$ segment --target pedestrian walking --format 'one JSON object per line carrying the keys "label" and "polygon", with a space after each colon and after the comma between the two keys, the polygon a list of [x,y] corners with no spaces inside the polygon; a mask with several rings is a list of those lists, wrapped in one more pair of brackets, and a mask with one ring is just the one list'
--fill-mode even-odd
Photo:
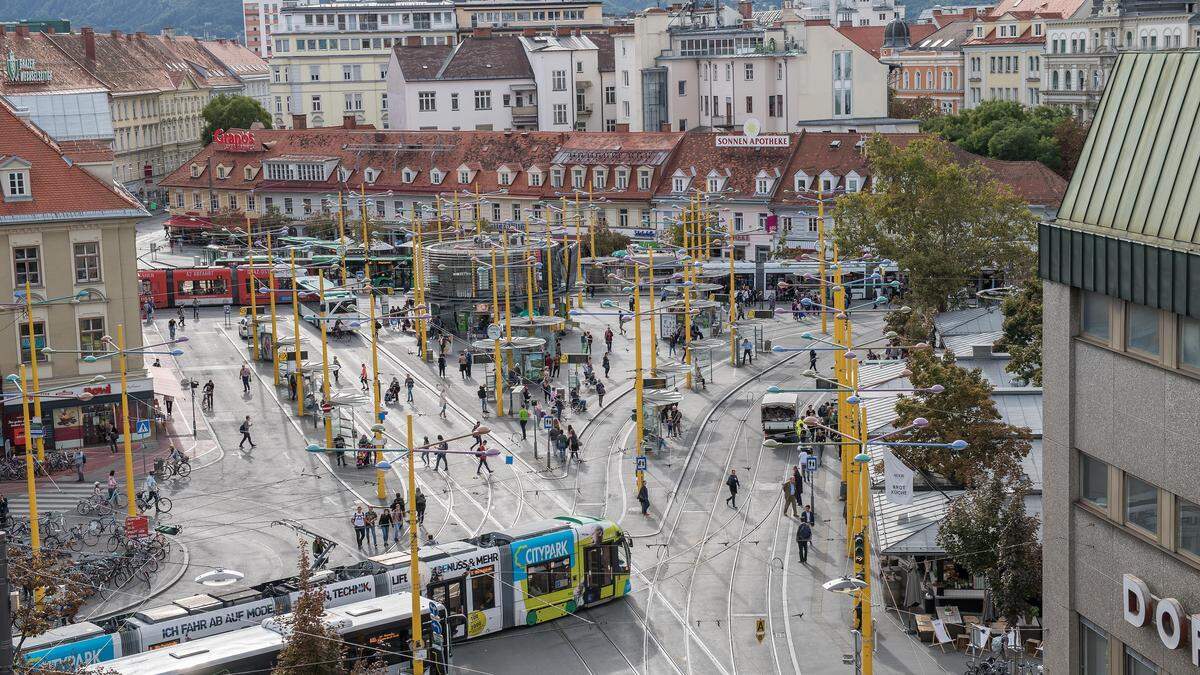
{"label": "pedestrian walking", "polygon": [[472,373],[473,365],[473,360],[470,354],[468,352],[466,360],[466,377],[468,380],[473,379]]}
{"label": "pedestrian walking", "polygon": [[165,394],[163,398],[167,416],[170,417],[172,416],[174,398],[171,396]]}
{"label": "pedestrian walking", "polygon": [[246,415],[239,429],[242,435],[239,445],[239,450],[242,450],[245,443],[249,442],[252,449],[257,446],[252,440],[250,433],[252,423],[249,415]]}
{"label": "pedestrian walking", "polygon": [[193,298],[192,303],[192,312],[194,321],[198,321],[199,315],[199,307],[198,298]]}
{"label": "pedestrian walking", "polygon": [[361,389],[364,393],[369,391],[369,378],[366,365],[363,362],[360,369],[360,379]]}
{"label": "pedestrian walking", "polygon": [[598,397],[598,403],[599,407],[603,407],[604,402],[603,400],[606,393],[606,388],[602,382],[597,381],[595,389]]}
{"label": "pedestrian walking", "polygon": [[406,401],[410,404],[414,403],[414,397],[413,392],[415,385],[415,381],[411,373],[406,375],[405,383],[406,393]]}
{"label": "pedestrian walking", "polygon": [[367,537],[373,550],[378,547],[378,536],[376,525],[378,516],[372,507],[368,507],[365,514],[365,520],[367,531]]}
{"label": "pedestrian walking", "polygon": [[447,472],[449,471],[448,466],[448,443],[444,440],[442,435],[438,435],[437,453],[436,454],[434,466],[434,472],[438,471],[438,466],[443,466]]}
{"label": "pedestrian walking", "polygon": [[355,533],[356,543],[358,550],[362,550],[363,543],[366,536],[366,518],[361,505],[356,507],[355,513],[352,515],[351,520]]}
{"label": "pedestrian walking", "polygon": [[418,525],[423,525],[426,507],[426,498],[419,486],[416,491],[415,500],[415,506]]}
{"label": "pedestrian walking", "polygon": [[178,326],[180,330],[184,329],[186,325],[186,321],[184,311],[182,307],[177,308]]}
{"label": "pedestrian walking", "polygon": [[393,500],[390,505],[392,509],[397,510],[403,514],[406,510],[405,506],[406,506],[403,494],[401,492],[397,491]]}
{"label": "pedestrian walking", "polygon": [[389,509],[393,524],[392,543],[399,544],[401,534],[404,529],[407,516],[403,508],[398,508],[393,504]]}
{"label": "pedestrian walking", "polygon": [[425,468],[429,468],[429,449],[431,446],[428,436],[424,436],[421,448],[421,458]]}
{"label": "pedestrian walking", "polygon": [[117,442],[119,437],[114,424],[110,423],[107,429],[107,440],[112,454],[117,454]]}
{"label": "pedestrian walking", "polygon": [[785,480],[782,485],[784,496],[784,504],[783,511],[786,516],[790,509],[792,516],[798,516],[798,508],[796,502],[796,494],[795,483],[791,480]]}
{"label": "pedestrian walking", "polygon": [[345,456],[347,454],[344,450],[340,450],[345,446],[342,436],[337,436],[334,441],[335,448],[339,448],[334,451],[336,459],[336,465],[338,466],[347,467],[347,462]]}
{"label": "pedestrian walking", "polygon": [[607,353],[612,352],[612,345],[614,336],[613,332],[610,327],[606,327],[604,335],[604,339],[606,344],[606,351],[605,358],[607,358]]}
{"label": "pedestrian walking", "polygon": [[522,435],[522,440],[527,440],[527,424],[529,420],[530,414],[526,404],[523,404],[518,413],[518,419]]}
{"label": "pedestrian walking", "polygon": [[251,370],[245,361],[241,366],[239,374],[243,385],[243,389],[244,393],[250,393],[250,388]]}
{"label": "pedestrian walking", "polygon": [[815,371],[817,368],[817,353],[815,349],[809,349],[809,361],[810,369]]}
{"label": "pedestrian walking", "polygon": [[117,495],[118,484],[115,475],[115,470],[110,470],[107,480],[108,498],[108,502],[115,506],[118,504]]}
{"label": "pedestrian walking", "polygon": [[86,463],[86,456],[82,448],[79,448],[74,457],[74,463],[77,475],[77,482],[84,482],[84,467]]}
{"label": "pedestrian walking", "polygon": [[577,461],[581,461],[579,456],[580,442],[578,437],[572,425],[568,425],[567,436],[567,440],[571,458]]}
{"label": "pedestrian walking", "polygon": [[486,403],[487,391],[484,384],[480,384],[477,391],[477,395],[480,401],[481,405],[481,409],[484,414],[488,413]]}
{"label": "pedestrian walking", "polygon": [[625,324],[628,320],[624,312],[619,309],[618,312],[618,328],[620,335],[627,336],[625,328]]}
{"label": "pedestrian walking", "polygon": [[458,365],[461,378],[464,382],[467,378],[467,354],[465,350],[460,352],[458,358]]}
{"label": "pedestrian walking", "polygon": [[800,517],[801,521],[810,525],[811,526],[815,526],[815,513],[812,509],[812,505],[811,504],[805,505]]}
{"label": "pedestrian walking", "polygon": [[591,354],[593,350],[593,344],[594,338],[593,334],[589,331],[585,332],[586,346],[586,353]]}
{"label": "pedestrian walking", "polygon": [[744,338],[741,344],[742,358],[742,364],[753,364],[753,344],[750,338]]}
{"label": "pedestrian walking", "polygon": [[740,482],[736,474],[736,470],[731,470],[729,476],[725,482],[730,493],[726,500],[726,504],[732,504],[733,508],[737,509],[736,499],[738,490],[740,486]]}
{"label": "pedestrian walking", "polygon": [[489,474],[494,473],[488,464],[487,459],[487,451],[486,440],[481,439],[478,449],[476,451],[476,455],[478,459],[477,470],[476,475],[479,476],[482,469],[486,468]]}
{"label": "pedestrian walking", "polygon": [[170,319],[168,323],[169,335],[170,339],[174,341],[176,334],[176,323],[175,319]]}
{"label": "pedestrian walking", "polygon": [[439,377],[445,378],[446,364],[446,360],[445,355],[440,353],[437,360],[438,370]]}
{"label": "pedestrian walking", "polygon": [[806,563],[808,556],[808,549],[812,536],[812,530],[809,523],[802,521],[798,527],[796,534],[796,540],[799,551],[799,558],[801,563]]}
{"label": "pedestrian walking", "polygon": [[448,393],[445,385],[441,385],[439,388],[439,416],[443,419],[447,419]]}
{"label": "pedestrian walking", "polygon": [[334,356],[333,361],[330,367],[335,381],[335,386],[340,386],[339,376],[341,365],[339,361],[337,356]]}
{"label": "pedestrian walking", "polygon": [[378,520],[378,524],[385,549],[387,548],[390,529],[393,521],[390,508],[384,508],[379,515]]}
{"label": "pedestrian walking", "polygon": [[647,516],[650,503],[648,489],[644,481],[642,485],[639,489],[637,495],[637,500],[641,506],[641,511],[643,516]]}
{"label": "pedestrian walking", "polygon": [[610,359],[607,353],[603,357],[602,362],[602,366],[604,373],[606,379],[610,377],[610,372],[611,364]]}

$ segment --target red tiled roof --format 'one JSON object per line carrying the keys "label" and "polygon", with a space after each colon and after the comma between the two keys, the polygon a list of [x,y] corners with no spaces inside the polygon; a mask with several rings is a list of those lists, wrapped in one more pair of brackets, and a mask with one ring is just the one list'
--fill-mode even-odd
{"label": "red tiled roof", "polygon": [[157,35],[144,38],[150,44],[157,47],[163,53],[163,60],[171,71],[179,73],[188,72],[198,81],[204,82],[213,87],[235,87],[240,85],[240,81],[207,51],[203,47],[200,41],[191,36],[176,36]]}
{"label": "red tiled roof", "polygon": [[115,94],[173,90],[177,87],[169,75],[162,51],[151,43],[152,38],[98,33],[94,35],[96,56],[94,64],[89,64],[86,60],[84,35],[77,33],[48,35],[50,40],[77,63],[87,68]]}
{"label": "red tiled roof", "polygon": [[[666,178],[659,187],[656,195],[664,197],[670,195],[672,186],[669,178],[680,170],[692,177],[690,187],[699,187],[713,169],[727,178],[722,189],[731,190],[730,195],[734,198],[766,199],[770,196],[755,194],[756,177],[760,170],[766,170],[774,180],[776,169],[782,177],[792,155],[798,134],[791,134],[791,146],[784,148],[773,147],[767,148],[717,147],[715,138],[726,134],[693,132],[686,134],[662,174]],[[776,180],[775,191],[781,181]]]}
{"label": "red tiled roof", "polygon": [[233,40],[220,39],[216,40],[202,41],[201,46],[211,55],[235,74],[242,77],[269,74],[269,67],[266,61],[250,50]]}
{"label": "red tiled roof", "polygon": [[437,80],[530,79],[533,74],[519,36],[497,36],[483,37],[469,36],[454,46],[427,45],[394,47],[394,51],[406,81]]}
{"label": "red tiled roof", "polygon": [[[876,58],[879,58],[883,47],[885,26],[841,26],[834,29]],[[910,44],[915,44],[927,37],[938,29],[934,24],[909,24]]]}
{"label": "red tiled roof", "polygon": [[105,85],[82,66],[58,49],[46,34],[38,32],[22,35],[11,32],[0,34],[0,60],[7,57],[10,49],[17,59],[35,59],[37,70],[52,70],[52,79],[47,82],[24,83],[11,81],[6,77],[0,78],[0,94],[20,95],[34,93],[97,90],[104,89]]}
{"label": "red tiled roof", "polygon": [[1017,37],[1009,37],[1003,38],[995,37],[996,29],[992,27],[983,38],[973,38],[966,40],[963,44],[964,47],[975,46],[998,45],[1027,44],[1044,44],[1046,39],[1044,33],[1041,37],[1032,35],[1032,28],[1027,28],[1022,34]]}
{"label": "red tiled roof", "polygon": [[989,13],[988,17],[1000,17],[1007,13],[1024,12],[1035,13],[1039,15],[1052,14],[1057,14],[1062,17],[1070,17],[1080,8],[1084,0],[1029,0],[1001,0]]}
{"label": "red tiled roof", "polygon": [[7,217],[20,216],[48,216],[79,213],[83,219],[96,212],[119,211],[141,211],[141,206],[134,198],[105,183],[65,156],[61,147],[33,125],[18,117],[13,109],[0,99],[0,155],[6,158],[19,157],[30,164],[30,192],[33,198],[27,201],[0,201],[0,223]]}
{"label": "red tiled roof", "polygon": [[56,141],[63,154],[75,162],[85,163],[113,162],[114,158],[114,152],[109,142],[94,140],[74,140],[70,141]]}

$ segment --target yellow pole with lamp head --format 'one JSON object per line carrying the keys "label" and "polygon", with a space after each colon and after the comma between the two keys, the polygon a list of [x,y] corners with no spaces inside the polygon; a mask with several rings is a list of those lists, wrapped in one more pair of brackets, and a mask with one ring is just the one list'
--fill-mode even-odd
{"label": "yellow pole with lamp head", "polygon": [[546,220],[546,251],[545,260],[547,273],[548,287],[548,316],[555,317],[553,282],[553,247],[554,243],[551,228],[550,220],[549,216]]}
{"label": "yellow pole with lamp head", "polygon": [[[633,293],[634,307],[635,369],[635,392],[636,454],[638,458],[643,458],[645,454],[644,439],[644,411],[643,372],[641,326],[640,295],[637,290],[640,283],[640,272],[638,266],[634,263],[634,289]],[[640,492],[644,484],[644,472],[640,467],[644,459],[637,459],[636,488]]]}
{"label": "yellow pole with lamp head", "polygon": [[[582,256],[581,239],[583,223],[583,216],[580,210],[579,193],[576,191],[575,202],[575,218],[576,238],[575,245],[576,249],[577,293],[577,307],[582,308],[583,304],[583,291],[584,281],[582,269]],[[590,200],[590,191],[589,193],[589,202]]]}
{"label": "yellow pole with lamp head", "polygon": [[274,272],[274,267],[272,241],[272,235],[268,231],[267,238],[269,295],[270,311],[272,331],[272,346],[273,380],[276,387],[280,384],[279,355],[278,343],[279,339],[279,333],[277,321],[276,300],[276,282]]}
{"label": "yellow pole with lamp head", "polygon": [[[532,331],[533,325],[534,305],[533,298],[533,271],[534,263],[532,253],[532,246],[528,245],[526,253],[526,281],[527,303],[526,312],[530,322],[530,327]],[[530,241],[529,234],[529,224],[528,215],[524,216],[525,238],[527,245]]]}
{"label": "yellow pole with lamp head", "polygon": [[[684,323],[685,332],[683,361],[686,367],[685,384],[688,389],[693,388],[693,376],[691,366],[691,354],[690,350],[691,334],[691,298],[690,273],[695,261],[691,246],[694,242],[694,237],[689,233],[688,238],[689,248],[685,263],[686,267],[683,277]],[[689,217],[685,217],[685,232],[689,231],[690,225],[695,215],[693,209],[688,209],[693,214]]]}
{"label": "yellow pole with lamp head", "polygon": [[292,283],[293,330],[294,334],[293,349],[295,369],[294,376],[296,384],[297,402],[297,415],[303,418],[304,412],[303,369],[301,356],[300,331],[300,318],[298,298],[298,282],[295,259],[295,251],[293,248],[290,252],[290,259]]}
{"label": "yellow pole with lamp head", "polygon": [[[826,257],[824,223],[824,207],[823,190],[819,186],[818,191],[818,268],[820,304],[825,305],[827,301],[826,280]],[[822,309],[820,314],[821,320],[821,330],[823,334],[828,334],[826,310]]]}
{"label": "yellow pole with lamp head", "polygon": [[729,276],[729,316],[730,348],[730,366],[736,366],[736,342],[737,338],[735,326],[736,318],[736,283],[735,274],[733,218],[729,217],[727,221]]}
{"label": "yellow pole with lamp head", "polygon": [[413,658],[412,669],[413,675],[424,675],[424,662],[416,656],[423,649],[421,609],[421,589],[418,526],[415,496],[416,492],[413,417],[410,412],[406,417],[407,437],[408,489],[408,508],[409,530],[412,613],[411,633],[413,642],[412,647]]}
{"label": "yellow pole with lamp head", "polygon": [[[38,368],[38,355],[37,342],[34,330],[34,321],[32,309],[31,285],[26,274],[25,289],[25,296],[27,320],[27,332],[33,390],[40,391],[40,382]],[[44,437],[37,437],[35,444],[37,457],[39,462],[45,461],[44,442]],[[42,414],[40,397],[34,397],[34,419],[42,422]]]}
{"label": "yellow pole with lamp head", "polygon": [[506,357],[507,367],[512,368],[513,353],[511,327],[511,290],[509,265],[509,255],[507,246],[508,234],[505,230],[502,234],[502,244],[504,276],[505,299],[504,308],[504,320],[505,338],[509,345],[509,351]]}
{"label": "yellow pole with lamp head", "polygon": [[425,266],[422,256],[422,237],[423,221],[418,217],[416,225],[415,244],[412,261],[413,271],[413,288],[416,289],[417,309],[416,329],[418,333],[420,359],[424,360],[428,359],[428,346],[425,316],[430,315],[430,308],[425,306],[424,281]]}
{"label": "yellow pole with lamp head", "polygon": [[121,416],[124,445],[124,460],[126,479],[127,515],[131,517],[136,516],[135,483],[131,436],[129,428],[129,409],[127,379],[127,362],[123,324],[117,324],[117,342],[118,356],[121,384],[121,400],[122,412]]}
{"label": "yellow pole with lamp head", "polygon": [[649,311],[650,364],[652,374],[657,375],[657,354],[658,344],[656,338],[656,333],[655,322],[657,318],[655,311],[654,260],[656,249],[652,247],[649,251],[649,300],[650,304]]}
{"label": "yellow pole with lamp head", "polygon": [[[500,342],[498,337],[494,342],[495,387],[497,416],[504,416],[503,399],[503,390],[505,374],[501,357]],[[496,261],[496,253],[493,248],[491,252],[491,279],[493,307],[493,324],[499,315]]]}
{"label": "yellow pole with lamp head", "polygon": [[29,400],[34,397],[30,395],[29,385],[26,366],[21,363],[20,368],[22,411],[24,428],[25,464],[25,471],[29,504],[30,528],[32,550],[36,556],[40,548],[40,524],[37,505],[34,454],[32,449],[30,409]]}
{"label": "yellow pole with lamp head", "polygon": [[[323,380],[322,387],[323,398],[324,402],[332,403],[329,382],[331,375],[329,365],[327,334],[327,324],[325,308],[325,282],[323,270],[318,272],[320,315],[320,332],[321,336]],[[327,414],[322,405],[320,410],[324,418],[325,447],[333,447],[333,441],[331,411]],[[297,350],[299,347],[299,340],[297,335]]]}
{"label": "yellow pole with lamp head", "polygon": [[338,231],[339,232],[338,249],[340,256],[341,284],[344,288],[347,284],[346,253],[346,242],[344,224],[343,194],[340,190],[338,194],[339,204]]}
{"label": "yellow pole with lamp head", "polygon": [[247,213],[245,219],[247,234],[247,260],[249,265],[248,276],[249,293],[251,304],[250,324],[251,328],[251,353],[254,361],[259,360],[259,350],[257,328],[258,321],[256,299],[257,281],[255,273],[252,234],[252,223]]}
{"label": "yellow pole with lamp head", "polygon": [[[363,200],[362,234],[364,250],[364,278],[369,299],[369,311],[373,380],[372,390],[373,394],[374,415],[372,422],[373,426],[382,424],[381,415],[382,410],[378,347],[378,326],[374,286],[372,280],[370,262],[371,247],[368,226],[368,212],[365,205],[365,186],[362,187]],[[383,452],[377,449],[374,454],[376,465],[376,477],[377,497],[382,502],[386,501],[386,471],[378,466],[384,459]],[[380,428],[374,432],[375,448],[383,447],[383,434]]]}

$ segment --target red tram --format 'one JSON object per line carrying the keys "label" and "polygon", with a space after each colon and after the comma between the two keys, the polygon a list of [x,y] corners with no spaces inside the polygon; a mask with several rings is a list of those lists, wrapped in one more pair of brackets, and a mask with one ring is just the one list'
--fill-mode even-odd
{"label": "red tram", "polygon": [[[250,285],[251,271],[256,281],[255,302],[262,304],[269,303],[270,294],[257,291],[269,286],[269,271],[264,267],[251,268],[242,266],[222,267],[151,269],[138,269],[139,289],[139,305],[144,306],[147,300],[152,299],[156,308],[185,307],[195,304],[202,305],[250,305]],[[288,289],[288,281],[276,278],[277,287],[284,290]],[[290,293],[277,293],[277,301],[290,301]]]}

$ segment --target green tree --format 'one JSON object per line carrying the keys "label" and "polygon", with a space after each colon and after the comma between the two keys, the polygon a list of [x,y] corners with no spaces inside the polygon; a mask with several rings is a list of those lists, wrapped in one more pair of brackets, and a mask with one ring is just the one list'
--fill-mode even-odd
{"label": "green tree", "polygon": [[[26,639],[40,634],[58,625],[72,622],[80,607],[94,591],[88,580],[72,570],[70,559],[51,555],[32,555],[29,548],[9,545],[7,549],[8,581],[10,590],[19,593],[20,601],[12,613],[14,651],[19,668],[27,671],[37,666],[24,663],[21,652]],[[40,602],[34,602],[35,592],[39,588],[42,594]]]}
{"label": "green tree", "polygon": [[630,245],[631,241],[629,237],[613,231],[602,225],[597,225],[594,234],[595,250],[591,250],[591,243],[594,237],[587,237],[585,244],[589,250],[589,256],[594,257],[608,256],[614,251],[625,249]]}
{"label": "green tree", "polygon": [[885,315],[885,331],[895,331],[899,336],[900,341],[905,344],[915,344],[928,341],[933,327],[932,312],[925,310],[911,310],[906,312],[897,310],[892,310]]}
{"label": "green tree", "polygon": [[1032,271],[1036,220],[1022,201],[994,179],[991,173],[979,163],[960,165],[944,142],[930,138],[916,140],[900,149],[879,135],[868,142],[867,149],[875,189],[844,195],[836,202],[834,234],[842,251],[870,250],[896,262],[908,275],[910,292],[906,299],[915,308],[946,309],[951,296],[962,290],[982,269],[990,269],[1011,280],[1021,280]]}
{"label": "green tree", "polygon": [[210,100],[201,112],[206,123],[201,135],[202,142],[206,145],[211,143],[213,132],[218,129],[249,129],[254,122],[261,122],[265,128],[271,128],[271,114],[254,99],[246,96],[222,94]]}
{"label": "green tree", "polygon": [[1065,140],[1064,134],[1082,128],[1086,138],[1086,126],[1073,119],[1068,108],[1053,106],[1040,106],[1029,108],[1012,101],[987,101],[974,108],[952,115],[922,117],[922,131],[934,133],[968,151],[997,159],[1039,161],[1068,178],[1078,155]]}
{"label": "green tree", "polygon": [[939,528],[937,540],[949,557],[976,576],[984,576],[988,581],[993,604],[998,614],[1012,626],[1036,609],[1042,585],[1041,547],[1038,541],[1039,518],[1026,514],[1024,501],[1025,489],[1022,484],[1010,484],[997,477],[991,477],[952,502]]}
{"label": "green tree", "polygon": [[942,115],[936,101],[927,97],[909,98],[901,98],[896,96],[894,90],[888,89],[888,102],[889,116],[894,118],[923,120]]}
{"label": "green tree", "polygon": [[300,594],[293,606],[293,610],[285,624],[285,640],[273,673],[277,675],[291,675],[298,672],[307,675],[336,675],[345,671],[342,664],[344,650],[338,634],[322,621],[325,599],[324,589],[313,584],[311,578],[311,565],[307,547],[301,542],[299,549],[298,575]]}
{"label": "green tree", "polygon": [[1032,277],[1014,293],[1005,298],[1001,308],[1004,314],[1003,334],[994,346],[999,350],[1007,352],[1011,358],[1006,367],[1006,371],[1036,386],[1042,386],[1042,340],[1043,336],[1042,313],[1042,285],[1040,279]]}
{"label": "green tree", "polygon": [[990,397],[993,388],[977,369],[966,370],[958,366],[952,351],[938,357],[931,349],[910,351],[908,361],[913,387],[923,389],[941,385],[942,393],[920,392],[910,396],[900,396],[896,406],[896,427],[908,426],[918,416],[927,419],[929,423],[925,428],[913,428],[897,436],[897,440],[917,442],[946,442],[961,440],[968,442],[966,448],[959,450],[937,447],[894,447],[894,454],[913,468],[938,475],[957,485],[974,486],[992,476],[1014,481],[1021,476],[1021,461],[1030,451],[1030,430],[1003,422],[994,402]]}
{"label": "green tree", "polygon": [[1062,164],[1059,170],[1060,175],[1069,180],[1077,165],[1087,138],[1090,126],[1073,117],[1066,117],[1059,122],[1054,131],[1054,137]]}

